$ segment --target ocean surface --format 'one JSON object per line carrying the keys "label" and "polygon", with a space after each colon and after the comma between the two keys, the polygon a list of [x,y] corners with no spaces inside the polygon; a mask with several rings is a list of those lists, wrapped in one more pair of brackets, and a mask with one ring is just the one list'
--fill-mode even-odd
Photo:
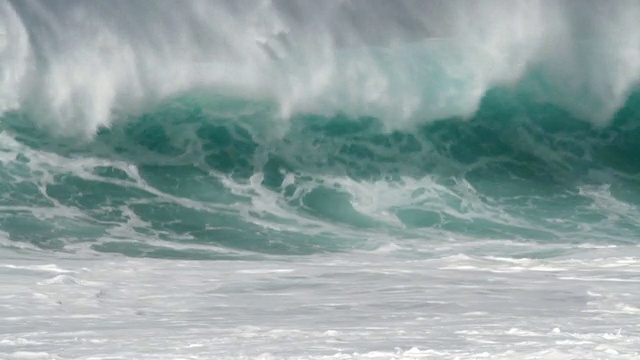
{"label": "ocean surface", "polygon": [[640,1],[574,1],[234,0],[0,0],[0,359],[639,359],[640,353]]}

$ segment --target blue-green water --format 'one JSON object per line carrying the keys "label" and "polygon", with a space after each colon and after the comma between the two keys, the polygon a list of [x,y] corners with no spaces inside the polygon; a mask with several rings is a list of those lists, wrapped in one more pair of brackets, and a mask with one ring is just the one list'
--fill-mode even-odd
{"label": "blue-green water", "polygon": [[573,116],[559,106],[537,102],[513,89],[494,89],[486,93],[477,112],[469,119],[454,118],[419,123],[401,130],[386,130],[379,118],[296,114],[285,131],[276,135],[266,127],[276,121],[270,103],[219,97],[203,93],[170,99],[138,115],[119,120],[109,129],[101,129],[92,140],[60,138],[19,112],[4,115],[2,126],[2,185],[0,229],[17,247],[24,243],[43,249],[69,252],[80,247],[135,256],[193,259],[217,259],[255,254],[303,254],[375,248],[390,238],[436,242],[451,236],[467,240],[500,239],[528,242],[635,244],[640,230],[635,210],[640,202],[638,187],[640,131],[637,96],[632,96],[608,125],[596,126]]}
{"label": "blue-green water", "polygon": [[0,359],[260,359],[639,359],[640,277],[640,155],[640,0],[470,0],[298,0],[0,0]]}

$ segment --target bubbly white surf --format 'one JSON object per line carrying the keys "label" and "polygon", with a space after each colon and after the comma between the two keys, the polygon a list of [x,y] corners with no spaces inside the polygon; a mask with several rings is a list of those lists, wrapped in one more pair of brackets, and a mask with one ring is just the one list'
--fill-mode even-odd
{"label": "bubbly white surf", "polygon": [[[640,327],[634,319],[640,314],[640,261],[637,247],[593,247],[549,260],[537,260],[456,255],[427,260],[408,257],[397,248],[389,246],[376,252],[271,258],[267,261],[174,261],[112,257],[61,257],[24,260],[14,254],[4,254],[0,274],[4,280],[0,292],[0,357],[4,359],[636,359],[640,354]],[[443,254],[464,251],[465,245],[451,243],[428,249]]]}
{"label": "bubbly white surf", "polygon": [[542,0],[528,1],[400,1],[391,6],[385,1],[325,1],[301,4],[278,0],[241,3],[226,0],[156,1],[152,4],[144,1],[29,1],[1,0],[0,7],[0,112],[27,108],[51,128],[63,134],[92,136],[98,128],[111,125],[114,112],[130,112],[143,105],[199,87],[274,100],[284,118],[295,112],[328,113],[340,111],[355,115],[382,116],[389,128],[404,127],[410,122],[473,114],[487,89],[518,81],[532,69],[544,68],[546,87],[535,94],[543,100],[555,102],[575,112],[578,116],[603,123],[621,106],[640,78],[640,51],[636,46],[640,38],[640,4],[635,0],[563,2]]}
{"label": "bubbly white surf", "polygon": [[362,1],[212,0],[0,0],[0,359],[612,359],[640,359],[640,217],[637,108],[640,73],[640,2],[634,0],[602,1],[488,0],[484,1],[366,0]]}

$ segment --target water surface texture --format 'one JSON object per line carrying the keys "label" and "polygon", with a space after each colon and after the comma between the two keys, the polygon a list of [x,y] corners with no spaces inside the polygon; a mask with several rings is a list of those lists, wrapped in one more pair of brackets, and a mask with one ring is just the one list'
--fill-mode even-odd
{"label": "water surface texture", "polygon": [[640,1],[412,1],[346,1],[0,0],[0,282],[0,359],[637,359],[640,355],[640,216]]}

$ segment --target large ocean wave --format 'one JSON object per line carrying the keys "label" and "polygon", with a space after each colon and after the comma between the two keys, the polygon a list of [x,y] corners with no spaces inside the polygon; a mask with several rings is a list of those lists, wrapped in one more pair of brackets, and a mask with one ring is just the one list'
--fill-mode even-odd
{"label": "large ocean wave", "polygon": [[[129,118],[98,132],[93,140],[62,139],[38,128],[30,118],[17,113],[6,116],[2,126],[3,228],[12,238],[52,249],[72,249],[89,244],[93,250],[123,252],[130,255],[178,256],[216,258],[235,251],[301,253],[377,247],[391,239],[439,241],[453,237],[462,240],[490,238],[529,241],[632,243],[639,226],[632,212],[640,203],[636,189],[640,167],[635,151],[640,143],[640,129],[633,97],[609,126],[598,127],[572,117],[564,108],[530,101],[498,88],[488,93],[475,115],[468,120],[452,119],[425,123],[406,131],[388,131],[380,119],[365,117],[302,115],[293,117],[285,134],[265,130],[264,120],[273,116],[273,105],[245,100],[199,96],[175,98],[142,115]],[[199,246],[213,246],[208,254]]]}
{"label": "large ocean wave", "polygon": [[637,187],[640,164],[636,152],[640,144],[639,97],[635,87],[640,75],[640,4],[633,1],[486,1],[482,2],[368,1],[297,2],[169,1],[66,1],[0,1],[1,30],[0,125],[0,228],[9,245],[72,251],[118,252],[133,256],[217,258],[265,253],[303,253],[379,247],[396,238],[401,242],[500,239],[523,241],[628,243],[636,240],[640,225],[632,214],[640,203]]}
{"label": "large ocean wave", "polygon": [[0,0],[0,358],[5,359],[503,359],[638,359],[640,298],[640,216],[640,0]]}

